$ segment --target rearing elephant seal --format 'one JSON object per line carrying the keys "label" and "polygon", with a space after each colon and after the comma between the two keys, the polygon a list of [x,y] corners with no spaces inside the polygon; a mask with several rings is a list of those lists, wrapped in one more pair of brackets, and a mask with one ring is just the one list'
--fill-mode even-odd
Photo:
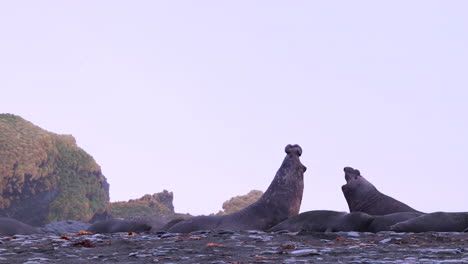
{"label": "rearing elephant seal", "polygon": [[303,181],[303,177],[306,167],[301,163],[299,158],[302,153],[301,147],[297,145],[287,145],[285,151],[287,154],[282,164],[272,182],[266,191],[258,201],[239,211],[234,213],[221,216],[199,216],[187,219],[177,223],[168,229],[169,232],[186,233],[198,230],[213,230],[217,229],[230,230],[265,230],[273,226],[291,216],[297,215],[299,211],[302,199],[304,185]]}
{"label": "rearing elephant seal", "polygon": [[345,167],[344,169],[346,182],[348,183],[342,186],[342,191],[347,201],[351,213],[352,212],[363,212],[372,215],[384,215],[401,212],[420,212],[397,200],[378,191],[376,187],[369,182],[360,174],[359,170],[356,170],[350,167]]}

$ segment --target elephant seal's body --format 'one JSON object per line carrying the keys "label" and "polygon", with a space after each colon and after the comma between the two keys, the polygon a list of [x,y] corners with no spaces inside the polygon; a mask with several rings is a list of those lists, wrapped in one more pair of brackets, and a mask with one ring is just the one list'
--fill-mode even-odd
{"label": "elephant seal's body", "polygon": [[12,218],[4,217],[0,217],[0,235],[10,236],[15,235],[23,235],[36,234],[43,233],[42,231],[37,228],[24,223]]}
{"label": "elephant seal's body", "polygon": [[382,231],[389,231],[391,230],[391,226],[403,221],[418,217],[424,214],[416,212],[399,212],[401,213],[396,213],[385,215],[374,216],[373,215],[374,219],[371,223],[367,229],[367,232],[372,232],[374,233]]}
{"label": "elephant seal's body", "polygon": [[400,222],[392,226],[390,230],[397,232],[427,232],[431,231],[436,232],[466,232],[468,229],[468,212],[459,212],[455,213],[441,212],[434,212],[417,217],[406,221]]}
{"label": "elephant seal's body", "polygon": [[354,212],[350,213],[324,210],[319,210],[315,211],[309,211],[289,218],[268,230],[272,232],[284,230],[295,232],[303,231],[316,232],[347,232],[351,231],[364,232],[372,232],[389,231],[391,226],[399,222],[422,215],[419,213],[409,212],[397,213],[380,216],[374,216],[359,212]]}
{"label": "elephant seal's body", "polygon": [[90,226],[87,231],[95,233],[105,233],[128,232],[142,232],[149,231],[152,227],[146,223],[141,221],[137,221],[129,219],[110,219],[104,221],[98,222]]}
{"label": "elephant seal's body", "polygon": [[316,211],[310,211],[302,213],[296,216],[291,217],[268,230],[272,232],[284,230],[295,232],[303,231],[316,232],[331,232],[346,231],[344,232],[353,231],[364,232],[373,220],[373,217],[366,214],[358,212],[354,213],[350,213],[324,210],[318,210]]}
{"label": "elephant seal's body", "polygon": [[221,216],[199,216],[180,221],[172,226],[167,230],[171,232],[186,233],[199,230],[266,230],[289,217],[298,214],[302,199],[304,185],[303,180],[303,174],[307,168],[299,160],[303,150],[297,145],[288,145],[285,149],[287,154],[275,177],[266,192],[262,195],[258,201],[237,212]]}
{"label": "elephant seal's body", "polygon": [[361,176],[359,171],[349,167],[345,167],[344,169],[346,182],[348,183],[342,186],[342,190],[348,204],[350,212],[363,212],[372,215],[384,215],[402,212],[420,212],[397,200],[378,191],[376,187],[375,187],[362,176]]}

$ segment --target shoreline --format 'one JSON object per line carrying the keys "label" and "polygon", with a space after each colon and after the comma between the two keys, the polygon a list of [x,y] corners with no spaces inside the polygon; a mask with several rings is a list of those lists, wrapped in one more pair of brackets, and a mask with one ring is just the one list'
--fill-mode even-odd
{"label": "shoreline", "polygon": [[232,264],[247,263],[415,263],[468,263],[468,233],[400,233],[390,232],[368,233],[348,232],[326,233],[289,233],[285,232],[269,233],[258,231],[202,231],[186,234],[181,234],[161,232],[157,233],[133,233],[91,234],[84,232],[74,234],[58,235],[48,234],[5,236],[0,236],[0,263],[17,264],[64,263],[70,264],[81,263],[205,263],[219,264],[228,263]]}

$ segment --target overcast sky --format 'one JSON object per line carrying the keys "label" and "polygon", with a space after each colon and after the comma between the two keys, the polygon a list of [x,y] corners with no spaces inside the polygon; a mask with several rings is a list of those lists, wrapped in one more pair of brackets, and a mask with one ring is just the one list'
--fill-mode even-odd
{"label": "overcast sky", "polygon": [[93,156],[109,181],[111,201],[134,199],[166,189],[174,192],[174,204],[177,212],[203,214],[217,212],[225,200],[253,189],[266,190],[285,156],[284,146],[292,142],[303,147],[302,163],[307,166],[301,211],[318,209],[349,210],[340,188],[345,183],[343,166],[355,167],[381,191],[423,211],[467,211],[468,161],[468,1],[116,1],[107,1],[0,1],[0,112],[16,114],[51,132],[74,135],[79,146]]}

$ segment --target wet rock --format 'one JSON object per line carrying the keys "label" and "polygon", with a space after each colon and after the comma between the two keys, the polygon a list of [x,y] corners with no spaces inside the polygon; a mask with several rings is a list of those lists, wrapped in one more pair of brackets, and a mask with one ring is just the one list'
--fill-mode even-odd
{"label": "wet rock", "polygon": [[266,250],[268,251],[264,251],[260,252],[260,255],[270,255],[279,254],[282,252],[280,251]]}
{"label": "wet rock", "polygon": [[359,237],[360,236],[358,232],[348,232],[347,235],[351,237]]}
{"label": "wet rock", "polygon": [[382,240],[378,243],[388,243],[392,241],[392,238],[387,238]]}
{"label": "wet rock", "polygon": [[231,230],[222,230],[218,231],[218,234],[235,234],[235,232]]}
{"label": "wet rock", "polygon": [[160,234],[160,238],[167,238],[177,236],[181,234],[175,233],[166,233],[161,235]]}
{"label": "wet rock", "polygon": [[426,253],[445,254],[461,254],[466,250],[459,248],[455,249],[431,249],[421,250],[421,252]]}
{"label": "wet rock", "polygon": [[153,256],[150,254],[138,254],[134,257],[139,258],[147,258]]}
{"label": "wet rock", "polygon": [[303,249],[301,250],[297,250],[290,252],[291,255],[299,257],[310,256],[320,255],[320,253],[315,249]]}
{"label": "wet rock", "polygon": [[281,234],[290,233],[290,231],[288,230],[280,230],[278,231],[272,232],[272,234]]}
{"label": "wet rock", "polygon": [[246,232],[249,234],[265,234],[265,232],[257,230],[247,230]]}
{"label": "wet rock", "polygon": [[195,231],[190,234],[192,234],[196,235],[201,234],[206,234],[211,232],[211,230],[197,230],[199,231]]}

